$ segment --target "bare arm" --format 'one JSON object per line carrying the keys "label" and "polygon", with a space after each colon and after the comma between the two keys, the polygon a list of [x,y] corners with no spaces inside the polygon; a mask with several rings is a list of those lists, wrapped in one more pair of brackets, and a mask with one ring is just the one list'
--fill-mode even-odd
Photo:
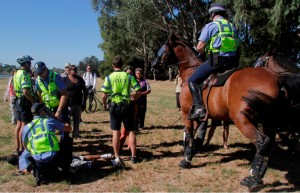
{"label": "bare arm", "polygon": [[60,101],[59,105],[57,109],[57,112],[55,113],[55,117],[60,118],[61,111],[62,111],[65,106],[67,102],[68,96],[67,90],[62,90],[61,93]]}
{"label": "bare arm", "polygon": [[24,96],[33,104],[35,103],[33,96],[31,94],[30,90],[25,88],[22,90]]}
{"label": "bare arm", "polygon": [[206,43],[207,42],[199,41],[196,48],[199,53],[202,54],[204,53],[204,50]]}
{"label": "bare arm", "polygon": [[107,102],[108,94],[103,92],[102,93],[102,99],[103,107],[106,111],[107,109]]}

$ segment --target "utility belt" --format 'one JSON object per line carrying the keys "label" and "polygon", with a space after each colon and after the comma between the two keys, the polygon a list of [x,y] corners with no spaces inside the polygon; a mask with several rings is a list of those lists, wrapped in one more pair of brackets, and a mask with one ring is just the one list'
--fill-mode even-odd
{"label": "utility belt", "polygon": [[221,68],[225,70],[226,70],[238,67],[239,63],[238,60],[239,60],[237,56],[220,56],[219,52],[214,52],[216,53],[210,52],[208,55],[208,61],[212,67]]}
{"label": "utility belt", "polygon": [[127,101],[124,101],[119,103],[111,102],[110,104],[109,111],[112,115],[120,118],[124,118],[127,117],[130,112],[130,107],[129,109],[130,105]]}

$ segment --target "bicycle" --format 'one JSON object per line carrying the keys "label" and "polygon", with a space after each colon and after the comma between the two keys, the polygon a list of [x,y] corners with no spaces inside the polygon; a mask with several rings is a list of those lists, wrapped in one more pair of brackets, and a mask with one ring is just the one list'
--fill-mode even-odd
{"label": "bicycle", "polygon": [[87,99],[87,105],[85,109],[85,112],[88,113],[95,113],[97,110],[98,104],[100,105],[98,109],[103,110],[103,104],[97,96],[97,92],[100,92],[101,91],[96,91],[96,92],[92,91],[93,92],[89,91]]}

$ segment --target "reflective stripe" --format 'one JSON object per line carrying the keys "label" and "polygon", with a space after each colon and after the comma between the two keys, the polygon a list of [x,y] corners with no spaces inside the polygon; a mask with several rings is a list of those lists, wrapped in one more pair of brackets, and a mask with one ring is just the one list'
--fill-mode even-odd
{"label": "reflective stripe", "polygon": [[39,76],[38,79],[38,84],[42,92],[42,99],[46,106],[51,109],[58,106],[59,104],[58,92],[59,92],[55,82],[57,74],[51,70],[49,70],[49,80],[48,87],[46,88],[41,78]]}
{"label": "reflective stripe", "polygon": [[[214,53],[218,52],[222,52],[224,53],[228,52],[232,52],[236,51],[237,46],[237,42],[236,37],[234,31],[233,25],[231,23],[224,19],[219,19],[215,22],[214,23],[218,25],[219,31],[219,33],[212,37],[211,38],[209,41],[209,45],[208,50]],[[213,45],[217,37],[220,37],[221,39],[221,47],[219,48],[214,48]]]}
{"label": "reflective stripe", "polygon": [[32,122],[27,125],[31,134],[31,135],[28,139],[28,144],[27,142],[26,146],[29,152],[33,155],[42,153],[47,152],[55,151],[59,151],[59,145],[58,140],[54,132],[49,131],[49,129],[47,126],[47,118],[42,118],[38,117],[40,118],[35,118]]}

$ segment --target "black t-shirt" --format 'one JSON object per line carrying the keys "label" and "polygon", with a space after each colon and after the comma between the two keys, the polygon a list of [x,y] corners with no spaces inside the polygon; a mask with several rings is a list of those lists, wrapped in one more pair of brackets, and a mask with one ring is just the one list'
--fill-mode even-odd
{"label": "black t-shirt", "polygon": [[69,78],[67,77],[64,78],[66,85],[67,90],[69,95],[68,102],[67,104],[69,105],[74,104],[82,105],[83,103],[83,94],[85,87],[85,83],[82,77],[78,76],[77,77],[78,81],[75,83],[71,82]]}

